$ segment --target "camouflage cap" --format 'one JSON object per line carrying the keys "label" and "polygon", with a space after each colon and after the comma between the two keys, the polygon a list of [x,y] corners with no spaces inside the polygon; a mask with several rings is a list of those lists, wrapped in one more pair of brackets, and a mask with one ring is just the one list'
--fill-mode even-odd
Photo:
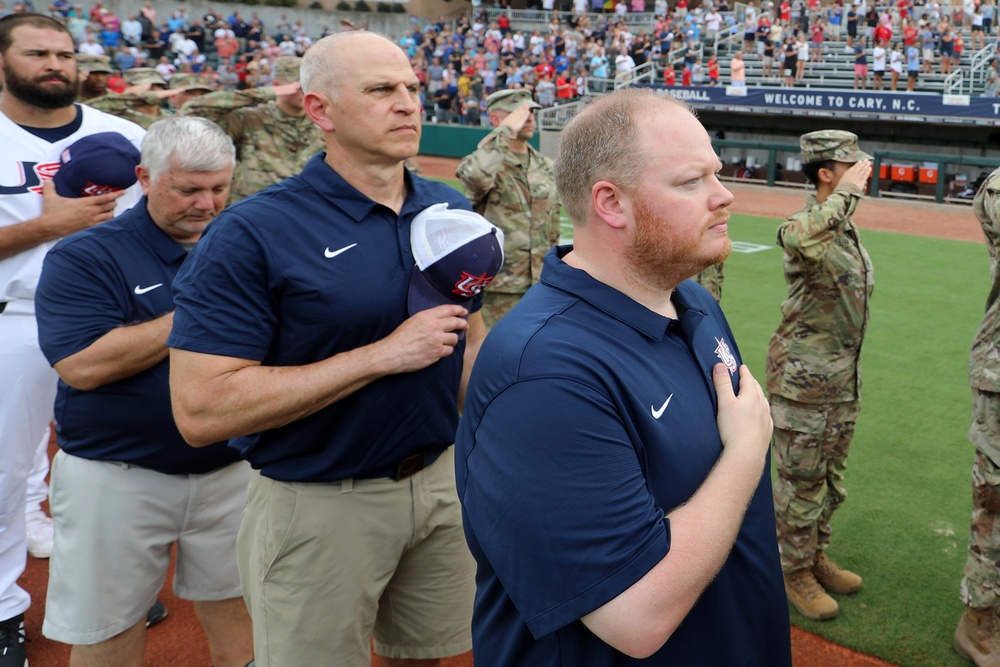
{"label": "camouflage cap", "polygon": [[127,70],[124,74],[126,84],[130,86],[148,83],[152,85],[162,85],[166,87],[167,83],[155,69],[147,67],[137,67]]}
{"label": "camouflage cap", "polygon": [[800,144],[803,164],[830,160],[839,162],[852,163],[874,159],[858,147],[858,137],[854,133],[838,130],[821,130],[808,133],[800,137]]}
{"label": "camouflage cap", "polygon": [[490,94],[486,99],[488,113],[492,113],[496,111],[513,111],[523,104],[527,103],[531,109],[537,109],[542,107],[534,101],[530,91],[525,89],[505,89]]}
{"label": "camouflage cap", "polygon": [[207,78],[196,74],[184,73],[182,74],[176,74],[171,77],[169,85],[170,89],[191,90],[205,90],[212,91],[213,87]]}
{"label": "camouflage cap", "polygon": [[78,69],[94,73],[105,73],[110,74],[114,71],[110,65],[110,59],[106,56],[83,54],[78,53],[75,57],[77,63]]}
{"label": "camouflage cap", "polygon": [[300,70],[302,58],[287,56],[276,58],[274,65],[274,76],[277,82],[282,83],[292,83],[300,80]]}

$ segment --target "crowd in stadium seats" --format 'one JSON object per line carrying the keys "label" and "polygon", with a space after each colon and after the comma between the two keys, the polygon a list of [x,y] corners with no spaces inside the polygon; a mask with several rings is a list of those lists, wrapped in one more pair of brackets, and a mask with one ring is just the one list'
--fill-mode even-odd
{"label": "crowd in stadium seats", "polygon": [[[995,0],[941,6],[937,1],[915,8],[912,0],[878,0],[869,6],[866,0],[780,0],[729,7],[728,0],[686,0],[630,0],[561,0],[541,0],[537,15],[549,20],[534,30],[515,29],[508,14],[479,11],[474,17],[414,23],[413,32],[391,37],[407,53],[422,84],[426,120],[476,125],[485,123],[484,99],[492,90],[527,87],[543,107],[569,102],[588,92],[609,89],[648,62],[653,64],[657,82],[676,85],[737,85],[771,83],[793,86],[804,79],[808,62],[821,63],[825,53],[845,51],[858,88],[911,90],[919,75],[950,73],[967,49],[996,48]],[[109,79],[109,89],[120,93],[126,85],[120,73],[138,66],[155,67],[164,80],[181,71],[209,75],[221,89],[241,89],[272,84],[271,64],[280,55],[301,55],[316,40],[332,31],[328,26],[310,29],[283,16],[274,26],[265,26],[255,10],[248,17],[233,9],[193,17],[182,3],[167,15],[147,1],[139,11],[118,17],[98,0],[89,10],[65,0],[56,0],[48,6],[49,14],[66,22],[81,54],[105,56],[116,73]],[[996,95],[999,81],[995,58],[988,74],[985,95]],[[0,13],[31,11],[31,3],[21,2],[8,9],[0,4]],[[722,39],[730,42],[729,54],[719,57],[715,51]],[[345,18],[335,30],[353,30],[355,25]],[[639,12],[648,20],[624,20]],[[742,44],[741,57],[730,55]]]}

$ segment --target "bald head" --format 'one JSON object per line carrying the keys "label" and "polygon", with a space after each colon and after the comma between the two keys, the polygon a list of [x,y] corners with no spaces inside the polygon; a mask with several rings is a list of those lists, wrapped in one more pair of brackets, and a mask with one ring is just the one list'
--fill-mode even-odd
{"label": "bald head", "polygon": [[332,34],[317,41],[307,50],[301,64],[300,77],[301,86],[304,93],[313,92],[333,96],[342,81],[342,74],[351,71],[353,67],[360,65],[375,53],[383,53],[391,58],[396,50],[405,60],[405,55],[400,48],[388,39],[377,34],[365,31],[352,31]]}

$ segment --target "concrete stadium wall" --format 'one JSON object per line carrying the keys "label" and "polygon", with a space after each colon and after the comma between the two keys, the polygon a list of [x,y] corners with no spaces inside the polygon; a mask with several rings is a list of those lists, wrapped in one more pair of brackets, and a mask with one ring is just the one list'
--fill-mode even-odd
{"label": "concrete stadium wall", "polygon": [[[420,150],[421,155],[457,158],[461,158],[475,151],[478,144],[493,128],[423,123]],[[530,142],[535,148],[539,149],[539,138],[537,134]]]}

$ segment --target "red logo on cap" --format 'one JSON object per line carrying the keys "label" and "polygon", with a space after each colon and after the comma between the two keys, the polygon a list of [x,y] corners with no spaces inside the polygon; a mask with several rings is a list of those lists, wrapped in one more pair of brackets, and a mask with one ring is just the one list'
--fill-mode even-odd
{"label": "red logo on cap", "polygon": [[87,185],[82,189],[82,195],[87,197],[100,195],[120,191],[120,188],[112,185],[99,185],[88,181]]}
{"label": "red logo on cap", "polygon": [[452,292],[464,298],[471,298],[482,291],[492,280],[494,276],[489,276],[485,273],[479,276],[472,275],[467,272],[462,272],[460,279],[456,284]]}

